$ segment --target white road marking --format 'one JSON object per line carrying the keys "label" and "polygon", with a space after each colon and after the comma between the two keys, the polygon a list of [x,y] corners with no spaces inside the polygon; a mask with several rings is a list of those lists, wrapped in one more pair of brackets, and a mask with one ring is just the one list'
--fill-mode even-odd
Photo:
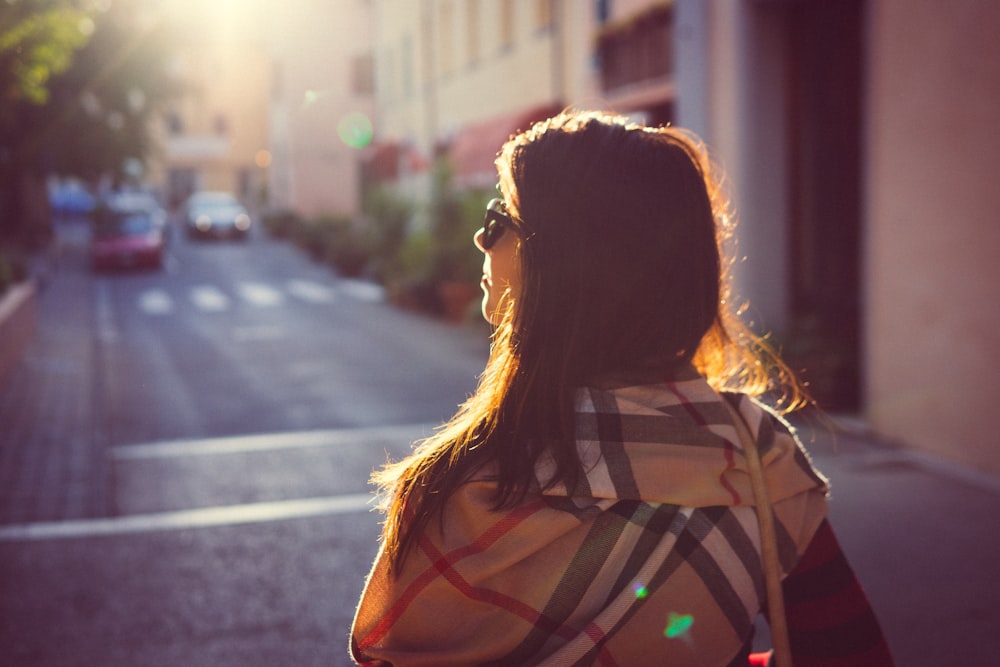
{"label": "white road marking", "polygon": [[229,305],[229,298],[216,287],[208,285],[200,285],[192,288],[190,294],[191,301],[200,309],[212,312],[218,312],[227,309]]}
{"label": "white road marking", "polygon": [[240,283],[237,287],[241,297],[245,300],[257,306],[270,307],[277,306],[284,302],[285,298],[283,294],[278,290],[268,285],[261,283],[249,283]]}
{"label": "white road marking", "polygon": [[290,294],[300,299],[313,303],[332,303],[336,298],[336,294],[333,288],[315,282],[300,280],[292,280],[287,283],[287,288]]}
{"label": "white road marking", "polygon": [[152,289],[143,292],[140,296],[138,302],[139,309],[150,315],[164,315],[173,312],[173,301],[169,294],[163,289]]}
{"label": "white road marking", "polygon": [[[236,289],[242,299],[251,304],[260,307],[277,307],[288,301],[285,292],[298,299],[315,304],[327,304],[335,302],[339,292],[357,301],[376,303],[385,301],[386,295],[383,287],[367,281],[348,279],[338,281],[335,287],[308,280],[294,279],[286,282],[283,290],[262,282],[245,282],[237,284]],[[206,284],[192,287],[188,298],[200,310],[210,312],[220,312],[230,308],[231,300],[224,291],[215,286]],[[149,315],[168,315],[175,311],[175,302],[165,289],[157,288],[148,290],[140,294],[137,302],[140,310]],[[115,340],[118,333],[111,324],[110,316],[104,320],[109,324],[98,333],[106,340]],[[98,310],[104,307],[110,314],[110,302],[102,305],[101,299],[108,299],[107,294],[103,297],[99,294]]]}
{"label": "white road marking", "polygon": [[384,301],[386,297],[384,288],[379,285],[369,282],[358,280],[343,279],[337,283],[338,288],[347,295],[357,300],[366,302],[375,303]]}
{"label": "white road marking", "polygon": [[360,441],[371,441],[382,440],[409,443],[431,434],[436,424],[409,424],[394,426],[257,434],[242,436],[157,442],[153,443],[117,446],[112,449],[111,455],[116,461],[120,461],[228,454],[307,447],[340,446],[356,444]]}
{"label": "white road marking", "polygon": [[372,509],[376,498],[371,492],[336,496],[257,503],[115,517],[0,526],[0,542],[52,540],[124,535],[159,531],[226,526],[360,512]]}
{"label": "white road marking", "polygon": [[114,343],[119,337],[119,332],[115,322],[111,304],[111,299],[108,284],[103,280],[98,282],[96,298],[96,330],[98,339],[107,343]]}

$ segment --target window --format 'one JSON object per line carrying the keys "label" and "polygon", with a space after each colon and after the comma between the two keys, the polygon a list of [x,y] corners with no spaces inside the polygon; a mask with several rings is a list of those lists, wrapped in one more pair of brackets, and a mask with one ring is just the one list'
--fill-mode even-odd
{"label": "window", "polygon": [[602,84],[605,91],[613,90],[634,83],[665,77],[672,72],[672,44],[673,12],[671,6],[657,6],[626,22],[606,25],[601,29],[598,39]]}
{"label": "window", "polygon": [[403,97],[408,98],[412,96],[414,92],[414,52],[412,35],[408,33],[402,37],[401,52],[401,79]]}
{"label": "window", "polygon": [[513,0],[501,0],[500,9],[499,33],[501,50],[509,48],[513,45],[514,37],[514,11]]}
{"label": "window", "polygon": [[480,37],[479,33],[480,19],[480,0],[467,0],[465,4],[467,12],[466,19],[467,62],[471,65],[475,65],[480,60]]}
{"label": "window", "polygon": [[454,28],[454,8],[451,0],[446,0],[440,5],[439,12],[439,26],[438,39],[440,58],[440,71],[443,76],[449,76],[454,70],[454,55],[453,50]]}
{"label": "window", "polygon": [[228,119],[225,115],[220,113],[215,115],[212,122],[213,130],[216,135],[224,136],[228,133],[229,127]]}
{"label": "window", "polygon": [[547,30],[552,26],[553,18],[553,0],[536,0],[536,7],[535,26],[537,30]]}
{"label": "window", "polygon": [[372,54],[367,54],[354,57],[351,62],[351,66],[352,92],[359,95],[369,95],[373,93],[373,70],[374,64]]}
{"label": "window", "polygon": [[184,125],[183,120],[180,114],[174,111],[172,111],[165,114],[164,120],[168,134],[174,136],[182,134],[184,130]]}

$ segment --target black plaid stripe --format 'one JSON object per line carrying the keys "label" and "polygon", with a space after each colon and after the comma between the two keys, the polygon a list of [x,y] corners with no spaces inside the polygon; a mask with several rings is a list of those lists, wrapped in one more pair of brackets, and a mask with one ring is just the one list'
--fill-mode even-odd
{"label": "black plaid stripe", "polygon": [[[631,605],[614,626],[608,630],[601,640],[592,647],[581,659],[574,663],[574,667],[582,667],[593,664],[599,652],[605,643],[615,636],[619,630],[627,625],[630,620],[638,611],[643,603],[642,599],[637,599],[635,604]],[[662,587],[685,561],[684,557],[679,554],[675,545],[654,574],[650,581],[645,583],[649,597],[653,597],[658,589]],[[679,537],[687,534],[686,527],[690,517],[677,506],[667,505],[660,505],[660,510],[671,510],[670,520],[663,535],[669,532]],[[625,586],[632,582],[625,581]]]}
{"label": "black plaid stripe", "polygon": [[791,572],[797,563],[799,558],[798,550],[794,538],[788,531],[772,508],[773,523],[775,527],[776,540],[778,549],[779,562],[784,573]]}
{"label": "black plaid stripe", "polygon": [[[694,510],[686,521],[680,521],[685,515],[676,510],[669,529],[678,535],[676,544],[646,587],[651,598],[684,563],[689,564],[699,577],[739,637],[750,637],[754,616],[749,615],[742,600],[732,586],[728,577],[721,566],[702,544],[702,540],[713,530],[721,531],[730,545],[738,545],[739,550],[748,552],[738,558],[746,565],[754,559],[748,554],[757,552],[752,542],[732,515],[724,508],[715,508],[708,514],[703,510]],[[573,665],[592,665],[601,647],[626,625],[642,604],[640,599],[622,617],[586,655]],[[754,577],[754,584],[759,593],[763,586],[761,574]],[[758,571],[760,566],[757,555]]]}
{"label": "black plaid stripe", "polygon": [[524,664],[539,652],[551,635],[551,626],[562,626],[576,609],[594,581],[598,580],[600,572],[607,562],[615,546],[631,527],[640,529],[639,538],[621,575],[614,585],[620,590],[634,581],[636,574],[676,517],[678,510],[676,506],[656,505],[635,501],[621,501],[594,521],[580,550],[574,557],[540,614],[546,622],[535,625],[516,649],[489,665]]}
{"label": "black plaid stripe", "polygon": [[[614,412],[578,412],[576,416],[576,439],[585,442],[596,442],[602,439],[602,433],[616,438],[616,442],[679,444],[686,446],[724,448],[727,440],[705,427],[696,424],[692,418],[688,409],[680,408],[681,413],[669,417],[662,414],[625,414]],[[696,411],[714,404],[703,403],[701,404],[690,404]],[[703,409],[714,420],[716,410],[712,409]],[[721,407],[716,403],[715,408]]]}
{"label": "black plaid stripe", "polygon": [[[753,582],[758,599],[763,600],[765,593],[765,585],[763,575],[763,566],[760,553],[750,535],[748,535],[743,526],[733,513],[724,507],[712,507],[700,510],[710,521],[714,522],[729,545],[732,551],[740,561]],[[752,522],[757,526],[756,514]]]}
{"label": "black plaid stripe", "polygon": [[[638,573],[668,532],[680,533],[686,520],[682,522],[676,521],[681,508],[676,505],[649,505],[644,503],[645,507],[653,507],[653,515],[646,520],[644,524],[640,523],[645,529],[640,535],[629,557],[623,567],[620,576],[613,585],[607,599],[606,606],[626,589],[637,583]],[[618,503],[616,508],[624,503]],[[644,586],[645,582],[638,582]]]}
{"label": "black plaid stripe", "polygon": [[679,536],[676,550],[688,563],[700,577],[722,612],[729,621],[736,635],[742,637],[749,631],[753,619],[749,616],[742,600],[733,587],[725,570],[701,543],[714,530],[725,531],[725,526],[718,524],[702,510],[694,510],[683,535]]}
{"label": "black plaid stripe", "polygon": [[596,414],[597,434],[604,460],[617,497],[624,498],[640,498],[639,490],[627,455],[624,448],[623,428],[631,428],[630,424],[626,427],[615,398],[607,392],[591,391],[590,395]]}

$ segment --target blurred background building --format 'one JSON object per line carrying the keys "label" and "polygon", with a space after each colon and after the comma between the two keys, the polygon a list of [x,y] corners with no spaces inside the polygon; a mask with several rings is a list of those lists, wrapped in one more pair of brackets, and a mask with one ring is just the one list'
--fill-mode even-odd
{"label": "blurred background building", "polygon": [[1000,394],[1000,338],[994,285],[1000,284],[1000,228],[989,218],[1000,206],[1000,193],[991,183],[1000,137],[995,128],[1000,101],[1000,4],[984,0],[936,3],[919,0],[339,0],[247,1],[217,5],[232,13],[226,18],[197,13],[178,67],[201,84],[167,116],[162,176],[173,198],[197,187],[232,189],[268,208],[359,215],[364,191],[386,187],[414,202],[412,228],[427,226],[435,164],[448,164],[455,188],[487,192],[495,182],[492,159],[510,134],[568,106],[616,110],[648,123],[672,123],[698,132],[726,173],[740,222],[737,286],[757,327],[768,330],[829,409],[859,414],[880,433],[923,451],[998,473],[1000,460],[988,422],[992,397]]}
{"label": "blurred background building", "polygon": [[982,0],[963,0],[947,4],[893,0],[846,0],[826,3],[797,0],[601,0],[582,2],[563,0],[374,0],[375,138],[372,173],[418,198],[426,196],[428,168],[437,156],[449,158],[459,186],[482,187],[493,184],[492,158],[507,135],[568,105],[616,110],[651,123],[672,122],[700,133],[727,174],[740,220],[738,286],[758,327],[770,330],[828,407],[862,414],[878,432],[934,454],[998,472],[1000,461],[988,423],[989,401],[1000,391],[1000,341],[997,306],[988,291],[999,282],[1000,230],[987,218],[1000,202],[989,180],[1000,140],[994,128],[1000,101],[1000,50],[992,36],[1000,25],[1000,5]]}
{"label": "blurred background building", "polygon": [[179,37],[171,69],[189,90],[163,118],[163,151],[153,163],[152,180],[163,187],[167,199],[176,205],[197,189],[234,191],[251,204],[309,214],[325,213],[350,214],[359,210],[359,152],[371,138],[372,77],[370,1],[366,0],[218,0],[208,3],[191,0],[173,0],[168,13]]}

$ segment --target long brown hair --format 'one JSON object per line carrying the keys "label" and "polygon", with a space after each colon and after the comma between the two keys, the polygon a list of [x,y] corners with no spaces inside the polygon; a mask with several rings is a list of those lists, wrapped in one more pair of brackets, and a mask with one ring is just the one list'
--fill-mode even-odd
{"label": "long brown hair", "polygon": [[476,390],[451,419],[403,460],[389,465],[372,475],[385,497],[384,547],[397,568],[417,537],[450,496],[473,473],[489,463],[496,476],[495,508],[514,505],[532,488],[537,458],[547,450],[556,462],[555,482],[572,488],[583,472],[575,449],[573,413],[575,389],[602,374],[652,364],[692,364],[714,387],[759,395],[782,388],[786,410],[800,404],[804,396],[796,380],[770,347],[746,327],[733,307],[726,252],[733,228],[728,203],[703,145],[694,136],[672,127],[650,128],[633,124],[623,117],[599,112],[565,112],[509,139],[496,160],[502,193],[515,222],[522,285],[518,295],[503,302],[487,365]]}

